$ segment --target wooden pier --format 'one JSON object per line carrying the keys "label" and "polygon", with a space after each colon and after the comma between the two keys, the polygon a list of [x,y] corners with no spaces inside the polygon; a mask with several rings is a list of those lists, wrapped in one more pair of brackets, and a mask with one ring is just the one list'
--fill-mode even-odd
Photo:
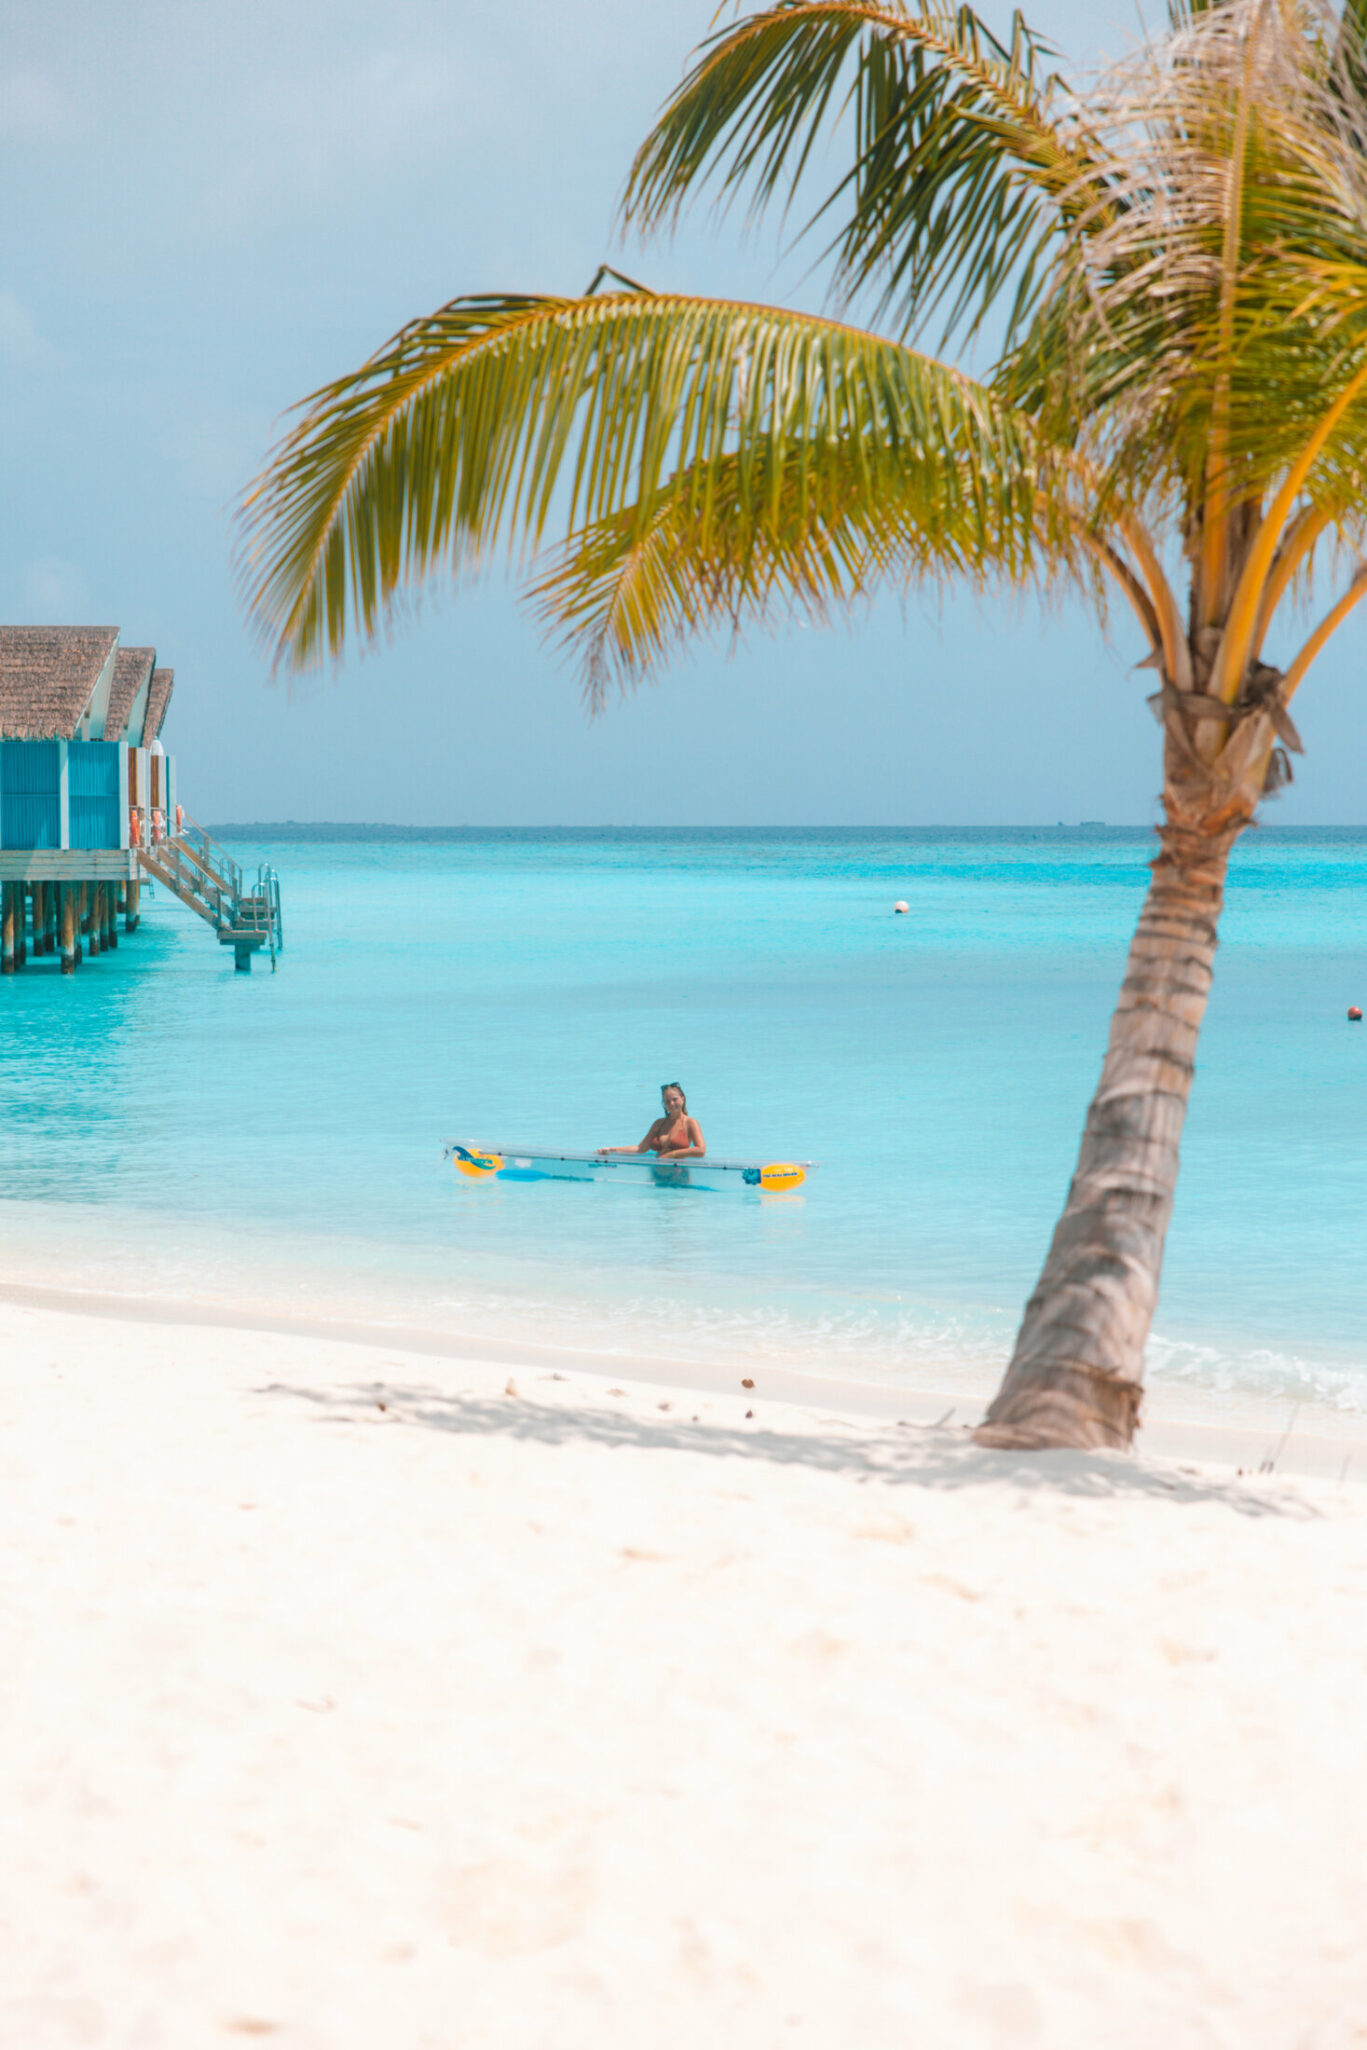
{"label": "wooden pier", "polygon": [[59,956],[62,974],[119,946],[118,918],[129,936],[139,929],[141,881],[152,877],[212,926],[221,945],[233,947],[236,970],[249,972],[254,954],[267,951],[273,968],[283,944],[278,878],[266,867],[253,880],[187,816],[177,797],[175,758],[166,753],[159,738],[173,690],[173,671],[157,668],[154,649],[120,649],[115,628],[0,627],[0,973],[19,973],[32,957]]}

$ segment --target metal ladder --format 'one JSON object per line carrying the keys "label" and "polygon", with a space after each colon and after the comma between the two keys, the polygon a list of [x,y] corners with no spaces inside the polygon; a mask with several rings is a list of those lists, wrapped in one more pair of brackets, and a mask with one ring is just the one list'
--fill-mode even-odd
{"label": "metal ladder", "polygon": [[[235,901],[234,921],[231,930],[233,942],[240,947],[245,941],[249,944],[255,936],[255,944],[268,950],[274,973],[277,953],[283,950],[283,939],[279,879],[273,867],[268,864],[258,867],[254,886],[249,889],[240,888]],[[220,928],[219,938],[226,944],[229,936]]]}

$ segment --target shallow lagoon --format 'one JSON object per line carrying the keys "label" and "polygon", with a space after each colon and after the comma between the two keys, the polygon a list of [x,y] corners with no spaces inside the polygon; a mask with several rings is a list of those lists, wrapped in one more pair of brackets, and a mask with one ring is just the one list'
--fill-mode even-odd
{"label": "shallow lagoon", "polygon": [[[158,891],[135,938],[65,981],[45,962],[0,985],[0,1279],[131,1291],[691,1357],[736,1351],[838,1373],[922,1380],[937,1361],[980,1367],[1003,1359],[1063,1196],[1153,846],[1143,831],[952,831],[473,832],[458,838],[233,844],[244,865],[272,859],[283,875],[287,946],[278,973],[238,977],[206,928]],[[1326,1399],[1367,1411],[1367,1029],[1346,1024],[1347,1005],[1367,997],[1367,831],[1271,831],[1249,836],[1236,852],[1154,1347],[1155,1370],[1202,1383]],[[823,1163],[800,1197],[461,1180],[441,1163],[442,1141],[580,1146],[634,1141],[654,1114],[659,1083],[680,1078],[716,1152]]]}

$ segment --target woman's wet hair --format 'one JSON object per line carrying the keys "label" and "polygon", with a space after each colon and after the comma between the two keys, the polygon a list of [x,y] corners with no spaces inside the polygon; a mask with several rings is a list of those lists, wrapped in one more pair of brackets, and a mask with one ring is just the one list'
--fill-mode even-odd
{"label": "woman's wet hair", "polygon": [[687,1103],[686,1095],[680,1082],[675,1081],[661,1085],[661,1094],[662,1098],[667,1090],[677,1090],[683,1100],[683,1106],[686,1111]]}

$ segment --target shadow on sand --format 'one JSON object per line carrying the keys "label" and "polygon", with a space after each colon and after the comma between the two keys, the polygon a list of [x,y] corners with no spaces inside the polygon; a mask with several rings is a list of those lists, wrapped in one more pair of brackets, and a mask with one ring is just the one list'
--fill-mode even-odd
{"label": "shadow on sand", "polygon": [[328,1422],[391,1429],[397,1424],[468,1437],[505,1437],[554,1446],[576,1443],[768,1462],[835,1474],[860,1484],[948,1490],[1002,1485],[1093,1499],[1151,1496],[1185,1506],[1220,1506],[1240,1515],[1314,1519],[1320,1512],[1301,1498],[1270,1489],[1260,1477],[1221,1479],[1194,1469],[1159,1465],[1140,1456],[1103,1452],[1009,1452],[976,1447],[965,1428],[901,1425],[867,1427],[845,1419],[822,1419],[814,1430],[784,1431],[769,1421],[746,1424],[639,1414],[638,1410],[542,1402],[524,1395],[488,1396],[377,1382],[327,1389],[275,1382],[257,1392],[312,1404]]}

